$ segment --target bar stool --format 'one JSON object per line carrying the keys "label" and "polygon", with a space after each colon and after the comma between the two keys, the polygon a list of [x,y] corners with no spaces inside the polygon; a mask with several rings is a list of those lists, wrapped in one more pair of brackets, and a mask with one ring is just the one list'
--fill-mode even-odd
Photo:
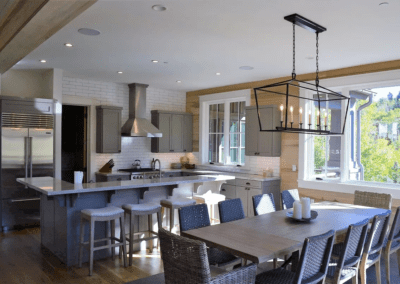
{"label": "bar stool", "polygon": [[225,201],[226,197],[226,196],[221,194],[215,193],[210,192],[212,191],[207,191],[206,193],[198,195],[193,195],[193,200],[195,200],[197,204],[205,204],[209,207],[210,215],[209,213],[210,223],[213,223],[214,217],[213,219],[214,214],[213,210],[214,206],[219,204],[218,203],[221,201]]}
{"label": "bar stool", "polygon": [[[152,252],[154,247],[153,240],[154,239],[158,238],[158,232],[154,232],[152,226],[153,222],[152,221],[152,214],[157,213],[158,228],[160,229],[162,220],[161,215],[161,205],[153,203],[144,203],[142,204],[126,204],[122,205],[123,211],[124,209],[125,214],[129,215],[129,221],[130,219],[129,228],[129,237],[126,238],[129,243],[129,265],[132,266],[133,248],[133,244],[138,242],[151,240],[151,243],[149,251]],[[139,238],[135,240],[134,237],[135,233],[134,232],[134,216],[143,216],[148,214],[148,231],[149,237]],[[135,234],[141,234],[146,232],[139,232]],[[120,234],[123,234],[122,230]]]}
{"label": "bar stool", "polygon": [[196,204],[195,200],[183,197],[173,197],[169,199],[164,199],[160,201],[161,206],[164,207],[161,209],[168,208],[170,211],[170,230],[171,232],[174,225],[174,213],[175,209],[177,209],[188,206]]}
{"label": "bar stool", "polygon": [[[113,260],[115,255],[115,247],[122,246],[124,257],[124,267],[127,267],[127,262],[125,250],[126,246],[124,223],[124,210],[113,206],[97,209],[86,209],[81,211],[80,235],[79,254],[79,267],[82,267],[83,247],[84,245],[88,245],[89,255],[89,274],[91,277],[93,270],[93,253],[98,250],[111,248]],[[95,226],[95,221],[105,221],[110,222],[111,232],[111,237],[109,237],[107,232],[107,237],[102,239],[94,240]],[[122,233],[122,240],[120,237],[119,239],[115,237],[115,222],[116,218],[120,220],[121,229]],[[84,242],[84,226],[87,221],[90,225],[90,234],[88,242]],[[94,247],[94,242],[103,242],[107,240],[109,244],[98,247]],[[115,245],[115,241],[120,242]]]}

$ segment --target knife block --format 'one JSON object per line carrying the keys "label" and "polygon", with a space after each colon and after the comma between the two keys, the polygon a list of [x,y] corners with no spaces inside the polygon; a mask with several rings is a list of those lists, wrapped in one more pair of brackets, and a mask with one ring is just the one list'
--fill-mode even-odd
{"label": "knife block", "polygon": [[104,173],[112,173],[112,167],[110,167],[110,166],[107,162],[99,171],[99,172]]}

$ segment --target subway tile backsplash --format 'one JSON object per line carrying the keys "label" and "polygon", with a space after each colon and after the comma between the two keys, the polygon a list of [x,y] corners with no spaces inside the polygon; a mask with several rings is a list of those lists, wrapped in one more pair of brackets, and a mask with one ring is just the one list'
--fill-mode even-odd
{"label": "subway tile backsplash", "polygon": [[[128,110],[129,94],[128,84],[87,80],[68,77],[63,77],[63,94],[70,95],[80,96],[97,99],[101,105],[110,105],[123,107],[122,114],[122,124],[128,119],[129,114]],[[108,160],[113,159],[115,164],[114,169],[126,168],[130,168],[132,163],[137,159],[141,160],[142,167],[150,167],[151,160],[154,158],[160,159],[162,163],[162,168],[169,168],[171,163],[177,163],[184,154],[182,153],[169,153],[163,154],[151,153],[151,138],[139,137],[134,138],[128,137],[122,137],[121,153],[109,154],[96,154],[96,163],[94,167],[96,171],[102,167]],[[147,89],[147,104],[146,109],[147,117],[150,121],[151,115],[150,110],[164,110],[186,112],[186,93],[182,92],[166,90],[149,87]],[[263,169],[269,168],[273,170],[273,176],[279,176],[280,172],[280,157],[254,157],[246,156],[245,167],[222,167],[223,171],[248,172],[256,174],[262,174]],[[199,164],[199,152],[185,154],[189,157],[190,163],[194,163]]]}

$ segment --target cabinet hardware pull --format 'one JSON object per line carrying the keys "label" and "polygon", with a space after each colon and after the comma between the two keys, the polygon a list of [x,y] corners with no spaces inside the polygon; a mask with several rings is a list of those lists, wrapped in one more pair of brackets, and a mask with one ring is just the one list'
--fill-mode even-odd
{"label": "cabinet hardware pull", "polygon": [[250,183],[248,182],[246,182],[246,185],[250,185]]}
{"label": "cabinet hardware pull", "polygon": [[170,152],[174,152],[174,150],[170,150]]}
{"label": "cabinet hardware pull", "polygon": [[35,201],[39,201],[41,199],[39,198],[29,198],[27,199],[14,199],[9,202],[13,203],[20,202]]}
{"label": "cabinet hardware pull", "polygon": [[226,189],[222,188],[221,191],[226,191]]}

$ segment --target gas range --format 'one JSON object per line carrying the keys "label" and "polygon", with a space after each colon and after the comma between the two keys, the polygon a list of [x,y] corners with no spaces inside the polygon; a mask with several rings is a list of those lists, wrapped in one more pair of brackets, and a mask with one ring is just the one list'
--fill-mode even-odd
{"label": "gas range", "polygon": [[[144,168],[136,169],[130,168],[132,169],[119,169],[119,171],[128,172],[131,174],[130,180],[138,179],[149,179],[158,178],[160,177],[159,171],[158,170],[154,170],[151,168]],[[164,176],[162,175],[161,175],[162,178]]]}

